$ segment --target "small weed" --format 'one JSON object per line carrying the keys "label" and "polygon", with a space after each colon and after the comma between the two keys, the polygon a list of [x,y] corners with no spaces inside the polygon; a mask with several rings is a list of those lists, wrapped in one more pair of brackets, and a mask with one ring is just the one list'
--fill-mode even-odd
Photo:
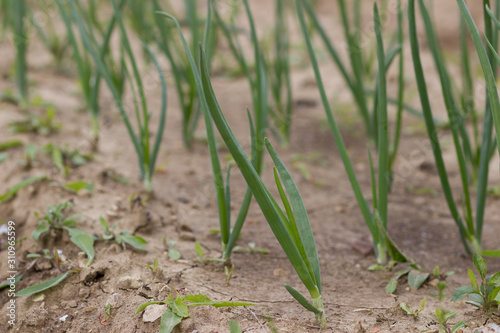
{"label": "small weed", "polygon": [[407,313],[409,315],[413,315],[415,319],[416,318],[417,318],[419,313],[423,311],[424,309],[426,299],[425,296],[421,303],[420,308],[421,309],[417,310],[414,311],[409,308],[405,302],[400,303],[400,305],[401,309]]}
{"label": "small weed", "polygon": [[452,298],[452,301],[459,301],[468,296],[469,300],[465,302],[467,303],[483,309],[486,313],[490,314],[497,309],[500,303],[500,272],[488,277],[486,276],[487,272],[487,267],[486,260],[477,254],[474,254],[473,259],[474,266],[480,275],[480,279],[479,283],[473,271],[468,268],[468,273],[471,284],[471,286],[464,286],[456,289]]}
{"label": "small weed", "polygon": [[61,172],[66,176],[70,171],[70,170],[75,168],[86,164],[93,159],[93,154],[83,154],[77,149],[72,149],[67,146],[63,147],[56,146],[52,143],[48,143],[43,149],[46,153],[50,155],[53,163],[59,170]]}
{"label": "small weed", "polygon": [[233,250],[233,252],[246,252],[249,254],[261,253],[262,254],[268,254],[270,253],[269,250],[268,250],[264,248],[256,248],[256,244],[254,242],[250,242],[249,244],[248,242],[248,247],[238,246],[236,246]]}
{"label": "small weed", "polygon": [[122,231],[115,235],[114,230],[118,224],[114,224],[110,227],[107,220],[102,217],[99,217],[102,233],[101,239],[106,241],[113,240],[118,244],[124,246],[125,248],[125,244],[129,245],[139,250],[146,251],[145,245],[148,242],[141,237],[132,235],[129,231]]}
{"label": "small weed", "polygon": [[174,248],[176,244],[176,242],[175,241],[171,241],[169,242],[168,251],[168,255],[171,260],[179,260],[181,257],[181,253],[175,249]]}
{"label": "small weed", "polygon": [[20,133],[33,132],[45,136],[49,135],[60,130],[62,126],[61,123],[55,121],[56,112],[53,107],[47,107],[45,114],[41,116],[36,114],[28,114],[25,119],[9,123],[9,129],[12,134]]}
{"label": "small weed", "polygon": [[150,305],[155,304],[166,304],[167,306],[161,317],[159,332],[164,333],[169,333],[184,319],[190,317],[189,308],[191,306],[213,306],[217,308],[223,307],[244,306],[256,305],[253,303],[225,301],[213,301],[208,297],[202,294],[181,296],[173,286],[169,286],[171,291],[169,296],[164,301],[153,301],[144,303],[139,306],[136,311],[136,314],[140,312]]}
{"label": "small weed", "polygon": [[196,260],[203,264],[207,262],[207,261],[205,258],[204,252],[202,247],[200,243],[199,242],[195,242],[195,248],[196,256]]}
{"label": "small weed", "polygon": [[48,177],[44,175],[40,175],[42,176],[34,176],[23,180],[17,183],[13,186],[5,193],[0,195],[0,202],[4,202],[16,195],[18,191],[33,184],[34,183],[39,181],[48,180]]}
{"label": "small weed", "polygon": [[153,275],[156,275],[158,271],[158,260],[156,259],[154,259],[154,261],[152,265],[146,265],[144,266],[152,270]]}
{"label": "small weed", "polygon": [[[386,286],[386,293],[392,294],[396,291],[397,283],[402,277],[407,276],[408,278],[408,284],[412,289],[416,290],[420,288],[425,282],[429,278],[430,274],[422,271],[416,264],[411,264],[408,268],[401,270],[395,272],[393,278],[391,278]],[[368,268],[369,271],[382,270],[387,269],[392,270],[397,263],[394,261],[390,261],[387,267],[382,265],[376,264],[369,267]]]}
{"label": "small weed", "polygon": [[[94,244],[94,237],[81,230],[76,228],[77,223],[76,221],[82,214],[77,214],[69,216],[66,216],[65,211],[72,207],[72,203],[68,201],[59,204],[55,206],[49,206],[43,217],[37,212],[35,212],[35,216],[39,219],[37,228],[32,232],[32,236],[35,241],[37,241],[44,235],[52,231],[57,232],[64,230],[68,232],[70,236],[70,240],[84,252],[88,258],[86,265],[87,267],[93,260],[95,255],[93,246]],[[53,255],[57,255],[56,251]]]}

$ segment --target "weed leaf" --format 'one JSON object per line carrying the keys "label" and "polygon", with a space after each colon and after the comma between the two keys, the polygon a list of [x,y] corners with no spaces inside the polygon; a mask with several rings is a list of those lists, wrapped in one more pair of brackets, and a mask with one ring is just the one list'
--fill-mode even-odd
{"label": "weed leaf", "polygon": [[404,302],[400,303],[401,310],[402,309],[409,315],[414,315],[414,313],[410,310],[406,304],[406,303],[405,304]]}
{"label": "weed leaf", "polygon": [[489,285],[500,285],[500,272],[498,273],[497,273],[490,278],[488,282]]}
{"label": "weed leaf", "polygon": [[476,288],[478,288],[478,285],[477,280],[475,276],[475,275],[471,269],[468,269],[468,275],[472,286]]}
{"label": "weed leaf", "polygon": [[473,260],[474,265],[477,270],[480,274],[482,279],[486,278],[487,268],[486,260],[476,253],[474,253]]}
{"label": "weed leaf", "polygon": [[159,333],[171,333],[174,328],[177,325],[181,322],[183,318],[174,313],[170,308],[171,307],[167,307],[167,308],[163,313],[161,317],[161,321],[159,329]]}
{"label": "weed leaf", "polygon": [[47,176],[43,175],[39,176],[37,176],[31,177],[21,181],[16,184],[10,189],[5,193],[2,195],[0,195],[0,202],[2,202],[14,195],[20,190],[36,182],[43,180],[47,180],[48,178]]}
{"label": "weed leaf", "polygon": [[242,332],[240,327],[238,323],[236,321],[232,320],[231,320],[229,324],[230,333],[240,333]]}
{"label": "weed leaf", "polygon": [[144,244],[147,244],[147,241],[142,238],[143,237],[130,235],[128,231],[124,231],[119,234],[115,237],[116,242],[120,244],[125,243],[132,246],[137,249],[144,251],[146,251]]}
{"label": "weed leaf", "polygon": [[412,269],[409,273],[408,278],[408,283],[410,287],[416,290],[419,289],[429,276],[429,273],[420,272],[420,271]]}
{"label": "weed leaf", "polygon": [[397,284],[397,280],[395,279],[391,279],[388,284],[387,284],[385,289],[387,293],[392,294],[396,291]]}
{"label": "weed leaf", "polygon": [[34,231],[33,229],[32,236],[35,241],[38,241],[40,237],[50,229],[50,226],[46,223],[42,223],[38,225]]}
{"label": "weed leaf", "polygon": [[78,181],[74,182],[68,183],[64,185],[65,187],[72,190],[76,192],[78,192],[83,189],[85,189],[89,191],[92,191],[94,187],[95,186],[91,183],[88,183],[84,181]]}
{"label": "weed leaf", "polygon": [[150,301],[152,302],[147,302],[142,304],[136,309],[135,314],[139,313],[140,312],[146,308],[147,306],[155,304],[164,304],[167,302],[165,301]]}
{"label": "weed leaf", "polygon": [[452,301],[459,301],[463,299],[466,296],[474,292],[478,292],[479,291],[478,288],[471,286],[463,286],[456,289],[451,300]]}
{"label": "weed leaf", "polygon": [[[186,302],[195,303],[212,302],[212,300],[207,296],[202,294],[199,294],[195,295],[187,295],[183,297],[183,301]],[[189,303],[188,306],[190,305]]]}
{"label": "weed leaf", "polygon": [[73,228],[66,228],[70,235],[70,240],[82,250],[86,254],[88,258],[87,262],[85,266],[89,266],[93,260],[95,256],[94,246],[94,238],[90,235],[80,230]]}
{"label": "weed leaf", "polygon": [[27,296],[46,290],[53,287],[57,285],[65,279],[66,279],[71,271],[69,271],[62,274],[57,277],[47,281],[28,287],[21,290],[16,294],[16,297],[20,297]]}
{"label": "weed leaf", "polygon": [[185,318],[189,317],[189,313],[188,306],[184,303],[182,298],[180,297],[176,297],[175,299],[171,298],[168,299],[168,304],[172,311],[177,315],[183,318]]}

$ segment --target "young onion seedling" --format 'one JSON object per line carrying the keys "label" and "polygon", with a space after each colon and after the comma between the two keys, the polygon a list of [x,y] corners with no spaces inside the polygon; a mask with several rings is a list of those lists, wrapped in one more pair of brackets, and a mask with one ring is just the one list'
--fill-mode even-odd
{"label": "young onion seedling", "polygon": [[[126,71],[132,91],[133,103],[138,129],[138,134],[135,133],[128,115],[125,105],[121,102],[120,94],[115,84],[109,71],[91,40],[91,34],[84,25],[75,5],[73,0],[69,0],[73,17],[78,26],[82,40],[87,50],[90,54],[97,68],[107,84],[112,93],[134,147],[137,155],[142,179],[144,183],[144,189],[147,191],[153,191],[152,177],[155,169],[155,165],[162,139],[165,125],[167,102],[167,97],[166,84],[164,76],[153,52],[145,44],[144,46],[151,57],[154,63],[159,75],[161,83],[161,99],[160,116],[158,122],[158,128],[153,146],[150,142],[150,128],[149,124],[151,119],[150,111],[147,106],[147,99],[139,70],[137,66],[136,60],[131,48],[118,5],[113,0],[113,5],[123,44],[125,55],[130,65],[126,64]],[[129,66],[132,67],[132,76],[129,72]]]}
{"label": "young onion seedling", "polygon": [[201,50],[200,69],[205,99],[214,122],[233,158],[237,164],[252,192],[272,230],[295,270],[312,298],[312,304],[301,294],[291,286],[285,285],[287,290],[305,309],[314,312],[322,328],[326,327],[326,322],[321,292],[321,282],[319,262],[314,238],[308,216],[299,192],[288,171],[267,139],[265,141],[266,147],[273,160],[275,167],[274,171],[276,185],[280,193],[280,197],[285,208],[284,212],[263,183],[254,166],[245,153],[228,124],[221,110],[214,93],[209,76],[207,64],[203,50]]}

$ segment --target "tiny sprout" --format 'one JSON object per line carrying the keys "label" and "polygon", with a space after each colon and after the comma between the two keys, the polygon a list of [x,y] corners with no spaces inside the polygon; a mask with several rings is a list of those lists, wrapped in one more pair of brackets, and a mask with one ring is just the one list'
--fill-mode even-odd
{"label": "tiny sprout", "polygon": [[409,308],[405,302],[400,303],[400,305],[401,309],[405,311],[408,315],[413,315],[415,319],[416,318],[417,318],[419,313],[423,311],[424,309],[426,299],[425,296],[421,303],[420,308],[419,310],[413,311]]}
{"label": "tiny sprout", "polygon": [[144,266],[150,269],[151,269],[152,273],[155,275],[158,271],[158,260],[156,259],[154,259],[153,265],[146,265]]}

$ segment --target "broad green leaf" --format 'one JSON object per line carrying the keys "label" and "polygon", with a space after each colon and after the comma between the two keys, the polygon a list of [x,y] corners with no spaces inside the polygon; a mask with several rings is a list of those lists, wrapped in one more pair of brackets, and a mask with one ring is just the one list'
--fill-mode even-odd
{"label": "broad green leaf", "polygon": [[394,279],[397,280],[401,279],[401,278],[409,273],[412,269],[413,268],[409,267],[408,268],[395,272],[395,274]]}
{"label": "broad green leaf", "polygon": [[167,307],[167,308],[163,313],[161,317],[161,321],[159,329],[159,333],[171,333],[175,326],[176,326],[181,322],[183,318],[174,313],[170,308],[171,307]]}
{"label": "broad green leaf", "polygon": [[[14,278],[14,283],[16,286],[18,282],[22,279],[24,275],[22,274],[18,275]],[[4,289],[10,286],[10,282],[7,280],[2,284],[0,286],[0,290]]]}
{"label": "broad green leaf", "polygon": [[475,275],[471,269],[468,269],[468,275],[471,283],[471,287],[472,286],[476,288],[478,288],[478,285],[477,280],[475,276]]}
{"label": "broad green leaf", "polygon": [[37,176],[31,177],[21,181],[16,184],[5,193],[2,195],[0,195],[0,202],[4,201],[10,197],[14,195],[20,190],[36,182],[49,179],[48,178],[48,177],[44,175],[40,175],[42,176]]}
{"label": "broad green leaf", "polygon": [[451,330],[451,333],[457,333],[459,329],[460,329],[466,326],[466,322],[464,321],[460,321],[459,323],[455,324]]}
{"label": "broad green leaf", "polygon": [[[201,294],[198,294],[194,295],[187,295],[183,297],[183,301],[185,302],[196,303],[210,302],[212,301],[208,296]],[[188,305],[189,307],[189,304]]]}
{"label": "broad green leaf", "polygon": [[94,237],[78,229],[72,228],[66,228],[70,236],[70,240],[82,250],[86,254],[88,259],[86,265],[89,266],[93,260],[95,256],[94,246]]}
{"label": "broad green leaf", "polygon": [[40,223],[32,233],[32,236],[35,241],[38,241],[40,237],[50,229],[50,225],[44,221],[45,222]]}
{"label": "broad green leaf", "polygon": [[173,260],[177,260],[181,258],[181,253],[178,251],[174,249],[169,249],[168,252],[169,258]]}
{"label": "broad green leaf", "polygon": [[392,294],[396,291],[397,285],[397,280],[393,279],[390,279],[390,280],[386,286],[385,290],[386,290],[387,293]]}
{"label": "broad green leaf", "polygon": [[475,292],[479,292],[478,288],[471,286],[463,286],[456,289],[451,300],[452,301],[459,301],[463,299],[466,296],[470,294]]}
{"label": "broad green leaf", "polygon": [[416,313],[418,313],[424,310],[426,299],[426,298],[425,296],[423,300],[422,299],[420,310]]}
{"label": "broad green leaf", "polygon": [[230,333],[240,333],[242,332],[240,327],[237,321],[231,320],[229,324]]}
{"label": "broad green leaf", "polygon": [[129,232],[125,231],[117,235],[115,239],[117,243],[121,244],[125,243],[134,247],[140,250],[146,251],[144,244],[147,244],[147,241],[142,238],[143,237],[130,235]]}
{"label": "broad green leaf", "polygon": [[500,285],[500,272],[495,274],[489,279],[489,280],[488,284],[491,285]]}
{"label": "broad green leaf", "polygon": [[142,304],[136,309],[135,314],[139,313],[140,312],[146,308],[148,306],[154,304],[165,304],[168,302],[164,301],[150,301],[152,302],[147,302]]}
{"label": "broad green leaf", "polygon": [[480,308],[484,305],[481,303],[480,303],[473,301],[469,300],[464,302],[467,304],[469,304],[475,306],[479,308]]}
{"label": "broad green leaf", "polygon": [[312,312],[316,314],[320,314],[321,312],[320,310],[315,307],[310,303],[309,303],[305,297],[292,287],[289,285],[285,284],[285,287],[288,292],[307,310]]}
{"label": "broad green leaf", "polygon": [[89,191],[92,191],[94,187],[95,186],[91,183],[88,183],[84,181],[76,181],[78,182],[73,182],[65,184],[64,186],[69,189],[74,190],[72,191],[78,192],[83,189],[85,189]]}
{"label": "broad green leaf", "polygon": [[484,279],[485,279],[487,272],[487,267],[486,260],[476,253],[474,253],[473,258],[473,262],[475,267],[480,274],[481,278]]}
{"label": "broad green leaf", "polygon": [[195,242],[195,251],[198,257],[202,260],[203,260],[204,256],[204,252],[202,246],[201,248],[201,244],[199,242]]}
{"label": "broad green leaf", "polygon": [[69,271],[62,274],[57,277],[52,279],[20,290],[16,295],[18,297],[28,296],[48,289],[53,287],[57,285],[61,282],[66,279],[71,271]]}
{"label": "broad green leaf", "polygon": [[485,301],[482,295],[476,293],[472,293],[468,295],[468,297],[472,302],[483,305],[485,302]]}
{"label": "broad green leaf", "polygon": [[409,272],[408,279],[408,283],[410,287],[416,290],[419,289],[429,276],[429,273],[420,272],[420,271],[413,269]]}
{"label": "broad green leaf", "polygon": [[489,299],[492,300],[496,301],[500,303],[500,287],[495,287],[497,288],[494,288],[490,295]]}
{"label": "broad green leaf", "polygon": [[413,311],[411,311],[408,307],[406,303],[402,302],[403,303],[400,303],[401,310],[402,309],[409,315],[414,315]]}
{"label": "broad green leaf", "polygon": [[188,306],[184,303],[182,298],[178,296],[175,299],[171,298],[168,299],[168,304],[172,311],[177,315],[183,318],[185,318],[189,317],[189,313]]}

